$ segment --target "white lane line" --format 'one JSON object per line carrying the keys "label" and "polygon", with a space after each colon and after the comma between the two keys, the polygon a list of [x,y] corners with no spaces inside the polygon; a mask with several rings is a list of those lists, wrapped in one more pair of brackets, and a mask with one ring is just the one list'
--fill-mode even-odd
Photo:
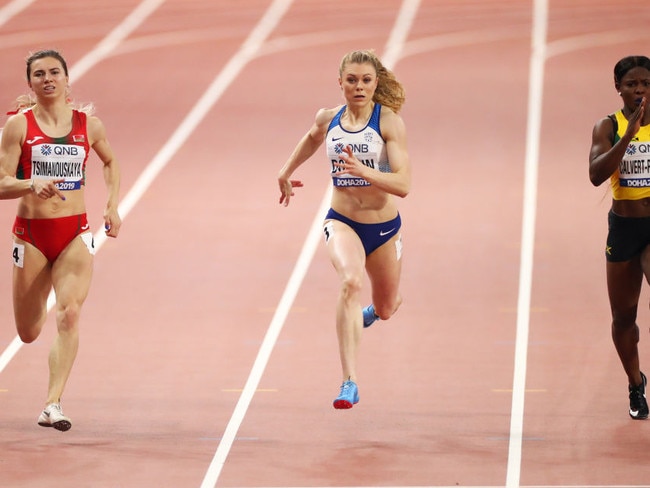
{"label": "white lane line", "polygon": [[532,50],[530,61],[525,164],[520,266],[513,382],[509,447],[506,477],[506,488],[519,488],[521,466],[524,408],[527,364],[527,357],[534,250],[539,152],[542,112],[542,106],[548,10],[547,0],[535,0],[534,4],[531,46]]}
{"label": "white lane line", "polygon": [[382,57],[382,63],[390,69],[393,69],[399,58],[404,48],[407,37],[420,5],[420,0],[404,0],[397,18],[385,47],[385,51]]}
{"label": "white lane line", "polygon": [[164,0],[143,0],[123,21],[96,45],[94,49],[87,53],[84,57],[80,59],[70,71],[70,79],[74,81],[82,76],[98,63],[109,56],[111,52],[115,50],[121,42],[125,39],[142,24],[142,22],[146,19],[166,1]]}
{"label": "white lane line", "polygon": [[[70,69],[70,78],[74,81],[83,76],[91,67],[95,65],[107,56],[117,45],[140,25],[164,0],[145,0],[112,31],[92,50]],[[0,355],[0,374],[3,371],[11,360],[20,349],[24,343],[16,335],[4,351]],[[101,247],[106,238],[102,228],[94,235],[96,252]],[[52,290],[47,298],[47,311],[51,310],[55,303],[55,296]]]}
{"label": "white lane line", "polygon": [[608,46],[625,43],[637,42],[650,39],[650,32],[644,30],[628,28],[601,32],[583,34],[549,42],[546,51],[546,59],[579,50],[588,49],[599,46]]}
{"label": "white lane line", "polygon": [[[522,485],[518,488],[648,488],[648,485]],[[420,485],[391,486],[383,487],[386,488],[504,488],[504,485],[428,485],[424,486]],[[343,486],[335,488],[369,488],[366,486]],[[291,487],[294,488],[334,488],[330,486],[322,486],[320,487]]]}
{"label": "white lane line", "polygon": [[0,8],[0,26],[1,26],[8,22],[10,19],[24,10],[36,0],[14,0]]}
{"label": "white lane line", "polygon": [[[329,184],[315,216],[299,256],[270,324],[245,385],[212,460],[200,488],[211,488],[215,487],[228,455],[267,365],[271,354],[304,278],[320,242],[322,233],[322,220],[330,204],[332,190]],[[388,67],[394,65],[400,53],[418,8],[420,0],[404,0],[397,19],[386,46],[386,54],[381,61]]]}
{"label": "white lane line", "polygon": [[136,181],[133,187],[120,204],[121,213],[127,214],[139,200],[142,194],[168,162],[175,153],[187,139],[242,70],[255,56],[256,52],[284,13],[293,0],[275,0],[247,39],[214,80],[176,130]]}

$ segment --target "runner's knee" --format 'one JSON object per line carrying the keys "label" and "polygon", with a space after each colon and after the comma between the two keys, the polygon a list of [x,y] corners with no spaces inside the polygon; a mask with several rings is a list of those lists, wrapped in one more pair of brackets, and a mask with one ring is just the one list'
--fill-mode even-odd
{"label": "runner's knee", "polygon": [[23,304],[16,306],[14,313],[16,329],[19,337],[23,343],[30,343],[35,341],[39,336],[43,326],[47,318],[47,312],[45,309],[33,304],[29,304],[23,303]]}
{"label": "runner's knee", "polygon": [[612,309],[612,326],[613,330],[624,330],[636,327],[637,307],[633,307],[622,309]]}
{"label": "runner's knee", "polygon": [[42,327],[44,320],[40,320],[36,322],[32,322],[20,321],[17,319],[16,323],[16,327],[18,335],[22,342],[28,344],[33,342],[39,337]]}
{"label": "runner's knee", "polygon": [[64,306],[59,309],[57,316],[57,326],[59,331],[69,331],[75,329],[79,321],[80,311],[80,306],[74,303],[72,303]]}
{"label": "runner's knee", "polygon": [[358,296],[362,288],[362,280],[360,276],[354,275],[346,275],[343,279],[341,283],[341,292],[344,299],[352,299],[357,296]]}
{"label": "runner's knee", "polygon": [[401,297],[396,297],[396,299],[390,302],[374,303],[375,313],[382,320],[387,320],[393,316],[400,306],[402,301]]}

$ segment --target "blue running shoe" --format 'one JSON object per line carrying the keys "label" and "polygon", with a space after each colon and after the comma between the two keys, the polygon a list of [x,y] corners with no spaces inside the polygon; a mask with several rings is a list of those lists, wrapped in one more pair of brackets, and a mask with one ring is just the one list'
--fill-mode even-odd
{"label": "blue running shoe", "polygon": [[358,386],[353,381],[347,380],[342,385],[340,389],[340,393],[338,397],[334,400],[333,405],[335,409],[349,409],[353,407],[353,405],[359,402]]}
{"label": "blue running shoe", "polygon": [[371,304],[363,309],[363,327],[366,328],[370,327],[376,320],[379,320],[379,317],[375,313],[374,306]]}

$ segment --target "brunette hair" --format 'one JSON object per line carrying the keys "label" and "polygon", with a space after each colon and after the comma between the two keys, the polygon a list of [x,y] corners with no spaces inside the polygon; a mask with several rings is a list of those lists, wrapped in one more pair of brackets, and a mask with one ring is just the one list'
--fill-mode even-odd
{"label": "brunette hair", "polygon": [[623,58],[617,62],[614,68],[614,80],[616,85],[620,84],[623,77],[632,69],[638,67],[642,67],[650,71],[650,59],[645,56],[640,56],[628,56]]}
{"label": "brunette hair", "polygon": [[43,49],[30,54],[26,59],[26,73],[27,81],[30,82],[31,72],[31,66],[34,61],[41,59],[50,57],[56,59],[60,62],[62,66],[66,76],[68,76],[68,69],[67,64],[64,58],[58,51],[51,49]]}

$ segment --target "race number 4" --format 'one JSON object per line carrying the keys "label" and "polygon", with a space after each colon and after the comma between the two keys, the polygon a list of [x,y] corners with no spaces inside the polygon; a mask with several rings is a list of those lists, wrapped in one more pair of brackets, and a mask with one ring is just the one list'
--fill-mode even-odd
{"label": "race number 4", "polygon": [[14,265],[20,268],[24,268],[24,244],[19,244],[14,242],[12,254]]}

